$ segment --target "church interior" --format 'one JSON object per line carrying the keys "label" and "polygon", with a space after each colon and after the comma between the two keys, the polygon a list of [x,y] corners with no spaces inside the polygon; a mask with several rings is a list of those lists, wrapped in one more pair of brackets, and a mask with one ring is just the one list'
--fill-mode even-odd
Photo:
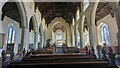
{"label": "church interior", "polygon": [[119,20],[120,14],[120,1],[116,2],[102,2],[99,0],[96,1],[98,2],[90,2],[90,0],[82,0],[79,2],[38,2],[34,0],[30,0],[30,2],[24,2],[24,0],[20,0],[13,2],[9,0],[5,0],[5,1],[0,0],[0,67],[3,68],[25,68],[34,67],[38,68],[42,66],[42,67],[47,68],[60,67],[65,68],[63,67],[84,68],[120,68],[120,18]]}

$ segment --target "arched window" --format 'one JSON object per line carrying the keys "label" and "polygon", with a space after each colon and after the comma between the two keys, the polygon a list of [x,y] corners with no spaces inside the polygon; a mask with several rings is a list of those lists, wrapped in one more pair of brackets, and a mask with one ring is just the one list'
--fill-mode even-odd
{"label": "arched window", "polygon": [[15,43],[16,31],[13,25],[14,24],[10,24],[8,30],[8,34],[7,43],[9,44],[13,43],[11,44]]}
{"label": "arched window", "polygon": [[100,26],[99,31],[99,43],[106,43],[109,47],[110,43],[110,39],[108,26],[108,25],[104,23]]}
{"label": "arched window", "polygon": [[34,43],[34,31],[32,29],[29,33],[29,42],[32,46]]}
{"label": "arched window", "polygon": [[85,31],[85,37],[84,35],[85,39],[85,45],[86,45],[90,44],[89,35],[89,33],[86,29]]}
{"label": "arched window", "polygon": [[57,34],[57,41],[63,40],[62,39],[62,32],[58,31]]}
{"label": "arched window", "polygon": [[77,44],[76,44],[79,49],[80,47],[80,35],[78,29],[77,30],[77,36],[76,34],[77,40]]}
{"label": "arched window", "polygon": [[38,36],[38,41],[40,44],[41,37],[39,33]]}

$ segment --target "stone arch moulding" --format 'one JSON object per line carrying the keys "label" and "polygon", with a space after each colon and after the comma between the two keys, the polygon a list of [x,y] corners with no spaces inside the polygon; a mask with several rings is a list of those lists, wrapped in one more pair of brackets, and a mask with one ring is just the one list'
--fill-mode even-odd
{"label": "stone arch moulding", "polygon": [[38,23],[35,15],[34,15],[30,17],[29,23],[30,25],[30,20],[32,19],[33,24],[33,28],[35,31],[36,32],[40,31],[39,30],[38,27]]}

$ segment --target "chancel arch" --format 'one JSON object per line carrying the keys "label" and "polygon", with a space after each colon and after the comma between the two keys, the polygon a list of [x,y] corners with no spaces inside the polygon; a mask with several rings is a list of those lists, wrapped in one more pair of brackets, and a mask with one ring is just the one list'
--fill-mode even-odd
{"label": "chancel arch", "polygon": [[47,39],[51,39],[52,34],[51,36],[52,33],[51,32],[53,31],[53,27],[57,24],[59,23],[63,24],[66,29],[67,35],[67,43],[69,47],[73,46],[71,44],[71,32],[69,24],[61,17],[56,17],[55,19],[51,21],[51,22],[48,26],[49,31],[48,29],[46,35],[47,33]]}

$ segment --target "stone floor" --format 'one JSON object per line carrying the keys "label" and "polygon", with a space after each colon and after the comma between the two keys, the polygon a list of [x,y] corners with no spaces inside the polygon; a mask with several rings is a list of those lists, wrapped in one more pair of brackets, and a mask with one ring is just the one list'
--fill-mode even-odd
{"label": "stone floor", "polygon": [[56,54],[64,54],[63,51],[62,47],[57,47],[56,50]]}

